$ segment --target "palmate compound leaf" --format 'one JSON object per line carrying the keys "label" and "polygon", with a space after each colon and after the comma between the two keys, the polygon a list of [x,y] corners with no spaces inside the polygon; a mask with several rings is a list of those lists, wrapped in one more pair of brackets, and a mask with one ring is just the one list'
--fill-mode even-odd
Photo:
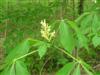
{"label": "palmate compound leaf", "polygon": [[[20,44],[17,46],[9,53],[4,62],[4,69],[2,73],[4,74],[2,75],[14,75],[15,69],[15,65],[16,67],[20,67],[20,69],[22,68],[24,70],[23,67],[20,66],[25,64],[23,63],[22,65],[20,62],[16,61],[14,65],[13,63],[13,61],[18,58],[28,53],[30,48],[34,45],[38,43],[36,42],[40,42],[37,40],[31,39],[27,39],[25,40]],[[21,61],[25,59],[21,59],[20,61]],[[26,75],[30,75],[28,74],[26,73]],[[12,63],[13,65],[11,65]],[[22,70],[18,70],[20,71]],[[23,75],[25,75],[24,73]],[[18,66],[16,66],[16,65],[17,65]],[[23,72],[24,72],[25,71],[23,71]]]}
{"label": "palmate compound leaf", "polygon": [[26,67],[24,62],[22,60],[24,59],[19,60],[21,61],[18,60],[14,63],[13,63],[15,59],[16,59],[28,53],[30,48],[33,46],[39,47],[38,50],[40,57],[41,57],[45,54],[46,50],[49,45],[47,43],[40,41],[32,39],[28,39],[26,40],[20,44],[15,48],[14,49],[10,54],[9,53],[5,61],[5,69],[3,70],[2,75],[30,75],[28,71],[27,72],[27,67]]}
{"label": "palmate compound leaf", "polygon": [[74,39],[69,27],[68,24],[65,23],[64,20],[62,20],[59,27],[59,33],[60,37],[59,35],[61,44],[69,53],[72,53],[72,49],[73,50],[75,45],[74,44]]}
{"label": "palmate compound leaf", "polygon": [[17,44],[19,45],[15,47],[8,55],[5,60],[5,63],[8,64],[12,63],[12,62],[15,58],[19,58],[21,56],[26,55],[24,54],[28,53],[29,49],[33,46],[31,45],[35,45],[37,42],[37,40],[29,39],[24,40],[21,44]]}
{"label": "palmate compound leaf", "polygon": [[25,64],[26,63],[24,63],[21,61],[16,61],[16,62],[9,66],[3,71],[1,75],[30,75],[30,73],[29,73]]}
{"label": "palmate compound leaf", "polygon": [[69,63],[68,62],[65,66],[64,64],[64,67],[59,70],[56,74],[57,75],[70,75],[70,73],[74,67],[75,65],[75,63],[73,62]]}

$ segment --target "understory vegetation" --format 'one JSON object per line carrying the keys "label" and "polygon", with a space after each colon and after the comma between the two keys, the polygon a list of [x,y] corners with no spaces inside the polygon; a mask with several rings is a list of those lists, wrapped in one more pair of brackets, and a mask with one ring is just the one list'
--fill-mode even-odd
{"label": "understory vegetation", "polygon": [[1,0],[0,3],[0,75],[100,75],[100,0]]}

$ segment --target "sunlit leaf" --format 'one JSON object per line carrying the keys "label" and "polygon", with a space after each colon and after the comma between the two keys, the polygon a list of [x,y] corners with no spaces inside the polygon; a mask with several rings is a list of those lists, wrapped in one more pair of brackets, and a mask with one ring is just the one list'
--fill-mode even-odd
{"label": "sunlit leaf", "polygon": [[94,36],[92,40],[92,42],[95,48],[96,47],[100,45],[100,37],[96,36]]}
{"label": "sunlit leaf", "polygon": [[80,70],[80,65],[77,65],[77,66],[74,71],[73,75],[81,75]]}
{"label": "sunlit leaf", "polygon": [[70,53],[72,53],[72,51],[74,48],[74,39],[69,27],[68,24],[67,24],[62,20],[60,24],[59,29],[60,41],[63,47]]}
{"label": "sunlit leaf", "polygon": [[16,61],[16,62],[6,68],[5,69],[1,74],[2,75],[30,75],[30,73],[29,73],[25,64],[26,63],[24,63],[21,61]]}
{"label": "sunlit leaf", "polygon": [[59,70],[56,74],[57,75],[70,75],[70,73],[74,67],[75,63],[73,62],[69,63],[68,62],[65,66],[64,64],[64,67]]}
{"label": "sunlit leaf", "polygon": [[88,51],[88,40],[85,35],[80,32],[78,32],[77,35],[80,47],[83,47],[87,49]]}
{"label": "sunlit leaf", "polygon": [[44,42],[42,42],[39,47],[38,50],[38,52],[41,59],[45,54],[47,50],[48,44]]}
{"label": "sunlit leaf", "polygon": [[94,33],[97,33],[99,26],[99,22],[98,17],[95,13],[93,16],[92,29]]}
{"label": "sunlit leaf", "polygon": [[26,63],[20,62],[22,61],[17,61],[15,67],[16,65],[16,75],[30,75],[30,73],[29,73],[27,68],[25,64]]}

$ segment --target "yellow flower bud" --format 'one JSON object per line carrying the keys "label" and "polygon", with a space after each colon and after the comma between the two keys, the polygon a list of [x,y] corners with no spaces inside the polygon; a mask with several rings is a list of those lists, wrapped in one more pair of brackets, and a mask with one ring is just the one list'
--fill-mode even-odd
{"label": "yellow flower bud", "polygon": [[53,37],[55,37],[55,31],[51,32],[51,26],[48,26],[47,22],[46,24],[46,20],[43,20],[39,23],[42,25],[41,28],[41,36],[50,42]]}

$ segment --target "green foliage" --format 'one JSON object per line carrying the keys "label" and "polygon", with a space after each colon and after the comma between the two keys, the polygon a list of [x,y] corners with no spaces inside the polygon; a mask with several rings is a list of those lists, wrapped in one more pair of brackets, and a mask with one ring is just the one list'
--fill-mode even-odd
{"label": "green foliage", "polygon": [[45,54],[47,50],[48,45],[49,47],[48,43],[43,42],[39,44],[41,45],[39,46],[38,51],[40,58],[42,58]]}
{"label": "green foliage", "polygon": [[64,64],[64,67],[59,70],[56,75],[70,75],[70,73],[72,69],[75,65],[75,63],[73,62],[69,63],[68,62],[65,66]]}
{"label": "green foliage", "polygon": [[59,34],[60,40],[62,45],[65,49],[66,50],[70,53],[72,53],[72,49],[73,50],[75,46],[74,43],[74,39],[69,27],[68,24],[67,24],[62,20],[59,27]]}
{"label": "green foliage", "polygon": [[81,75],[80,70],[80,66],[79,64],[76,68],[76,69],[73,73],[73,75]]}
{"label": "green foliage", "polygon": [[[90,61],[91,61],[92,54],[94,54],[94,58],[98,54],[93,52],[95,52],[100,50],[100,17],[99,13],[100,7],[99,0],[95,4],[91,2],[91,5],[93,5],[93,10],[84,13],[78,17],[77,15],[79,15],[73,7],[78,3],[73,1],[67,0],[62,0],[61,2],[58,0],[51,0],[51,2],[48,1],[50,0],[24,0],[20,1],[14,0],[2,0],[2,3],[0,0],[0,34],[5,34],[2,36],[6,39],[4,43],[4,47],[7,55],[5,55],[6,57],[4,62],[2,66],[3,67],[2,69],[0,65],[0,75],[29,75],[34,71],[40,72],[40,75],[42,74],[41,72],[47,70],[51,71],[53,68],[57,67],[57,69],[61,68],[56,74],[57,75],[82,75],[81,71],[83,71],[88,75],[100,75],[100,73],[93,73],[96,71],[92,69],[90,65],[91,63],[86,64]],[[51,27],[51,30],[55,30],[55,37],[51,40],[49,42],[40,37],[40,21],[43,19],[47,19],[49,25],[50,23]],[[66,18],[66,15],[68,19],[57,20],[60,18]],[[21,40],[26,39],[21,43],[17,45]],[[33,38],[38,38],[38,40],[34,40]],[[83,58],[81,58],[83,55],[87,57]],[[90,10],[91,6],[89,6]],[[87,11],[86,9],[83,11]],[[29,60],[28,62],[27,64],[27,60]],[[87,58],[88,58],[88,61],[87,62]],[[69,4],[72,3],[72,5]],[[25,38],[30,38],[28,39]]]}
{"label": "green foliage", "polygon": [[24,75],[30,75],[30,73],[29,73],[25,64],[25,63],[22,62],[22,61],[18,61],[14,63],[6,68],[1,75],[21,75],[19,74]]}
{"label": "green foliage", "polygon": [[93,73],[89,71],[86,67],[83,67],[87,74],[89,75],[93,75]]}
{"label": "green foliage", "polygon": [[76,25],[78,24],[72,21],[67,21],[68,23],[75,32],[76,33],[77,41],[75,42],[78,42],[77,46],[78,44],[78,48],[82,48],[83,47],[88,50],[88,41],[86,37],[81,31],[79,27]]}
{"label": "green foliage", "polygon": [[[26,40],[22,43],[20,44],[11,51],[7,57],[6,57],[4,66],[6,67],[6,68],[3,73],[5,74],[3,75],[8,75],[6,74],[11,75],[18,75],[16,71],[18,71],[19,74],[19,71],[21,71],[22,75],[24,75],[26,72],[26,75],[29,75],[27,70],[25,69],[26,67],[25,68],[22,66],[20,65],[24,65],[26,64],[22,61],[24,60],[18,61],[16,61],[24,57],[29,51],[31,47],[32,46],[37,43],[37,41],[32,39],[28,39]],[[20,67],[20,69],[18,68]],[[19,70],[21,69],[23,70]],[[20,63],[21,62],[23,63]],[[7,71],[7,72],[6,73],[6,71]],[[25,70],[25,73],[24,72]],[[15,74],[15,72],[16,72],[16,73]]]}
{"label": "green foliage", "polygon": [[100,46],[100,37],[96,36],[94,36],[92,40],[94,47]]}
{"label": "green foliage", "polygon": [[[47,50],[48,47],[52,47],[53,44],[53,47],[59,50],[64,53],[71,58],[73,59],[71,60],[76,62],[65,63],[67,64],[62,68],[62,69],[58,71],[56,75],[70,75],[71,73],[75,75],[75,74],[77,75],[81,75],[80,69],[81,71],[80,65],[81,65],[83,69],[86,73],[86,74],[91,75],[93,75],[93,72],[91,71],[91,67],[83,61],[82,62],[81,58],[79,59],[73,56],[72,52],[74,48],[76,46],[77,48],[77,44],[75,45],[74,43],[74,39],[76,39],[76,42],[80,42],[78,43],[82,44],[82,46],[80,45],[81,47],[78,49],[83,48],[88,50],[88,48],[89,44],[88,44],[85,36],[80,30],[80,29],[75,22],[67,20],[67,23],[63,21],[66,21],[66,20],[61,20],[60,24],[58,28],[59,28],[59,36],[60,40],[58,40],[61,44],[65,50],[64,50],[60,48],[58,48],[60,47],[56,45],[51,43],[51,41],[47,42],[49,43],[42,41],[38,40],[30,39],[25,40],[23,43],[19,44],[19,46],[15,47],[15,49],[10,52],[5,60],[5,67],[8,67],[1,73],[3,74],[4,72],[4,75],[6,75],[6,73],[10,75],[18,75],[19,73],[19,71],[21,71],[20,73],[22,73],[22,75],[24,74],[29,75],[29,73],[27,69],[27,66],[25,67],[24,68],[20,62],[22,62],[25,66],[25,61],[24,61],[27,56],[32,54],[36,52],[38,52],[38,53],[41,59],[45,54],[46,54]],[[93,44],[97,46],[99,44],[95,41],[98,41],[97,36],[95,40],[95,37],[93,40]],[[30,47],[31,49],[34,45],[36,47],[36,51],[28,52],[30,51]],[[75,31],[74,34],[69,31],[72,31],[73,30]],[[76,67],[75,69],[75,65],[77,65]],[[24,59],[24,60],[22,59],[23,57]],[[71,71],[74,70],[73,72]],[[66,50],[68,51],[65,51]],[[21,69],[18,69],[19,68]]]}

